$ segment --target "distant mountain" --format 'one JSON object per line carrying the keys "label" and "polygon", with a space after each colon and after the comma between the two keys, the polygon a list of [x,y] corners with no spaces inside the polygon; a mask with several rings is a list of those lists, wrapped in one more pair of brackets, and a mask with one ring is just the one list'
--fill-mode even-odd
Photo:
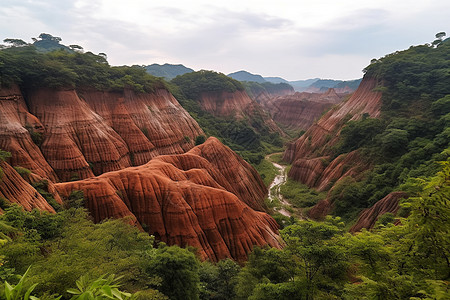
{"label": "distant mountain", "polygon": [[266,82],[266,80],[260,75],[253,74],[246,71],[241,70],[241,71],[236,72],[228,74],[227,76],[239,81],[249,81],[260,83]]}
{"label": "distant mountain", "polygon": [[362,79],[352,80],[348,81],[328,79],[319,79],[304,89],[304,91],[309,92],[318,93],[322,92],[326,92],[329,88],[333,88],[338,90],[338,92],[350,93],[356,90],[358,87]]}
{"label": "distant mountain", "polygon": [[335,88],[337,93],[350,93],[356,90],[360,83],[361,79],[347,81],[330,79],[325,79],[315,78],[303,80],[289,81],[283,78],[279,77],[263,77],[259,75],[242,70],[240,71],[228,74],[227,76],[239,81],[251,82],[255,82],[260,84],[265,83],[282,84],[288,84],[293,87],[296,92],[300,92],[321,93],[326,92],[330,88]]}
{"label": "distant mountain", "polygon": [[280,77],[264,77],[265,80],[272,83],[288,83],[290,82]]}
{"label": "distant mountain", "polygon": [[310,85],[309,87],[324,88],[329,89],[327,88],[332,88],[338,84],[339,83],[343,82],[342,80],[324,79],[319,79]]}
{"label": "distant mountain", "polygon": [[305,90],[312,84],[321,79],[318,78],[314,78],[312,79],[300,80],[294,81],[290,81],[289,84],[294,87],[295,90],[301,92]]}
{"label": "distant mountain", "polygon": [[167,64],[161,65],[157,64],[153,64],[145,67],[146,71],[150,74],[159,77],[163,77],[168,80],[170,80],[174,78],[179,75],[182,75],[188,73],[194,72],[194,70],[190,68],[188,68],[181,64],[175,64],[177,65],[165,63]]}
{"label": "distant mountain", "polygon": [[343,81],[334,86],[333,88],[337,89],[344,88],[348,87],[353,90],[356,90],[360,84],[362,80],[362,78],[359,79],[346,81]]}

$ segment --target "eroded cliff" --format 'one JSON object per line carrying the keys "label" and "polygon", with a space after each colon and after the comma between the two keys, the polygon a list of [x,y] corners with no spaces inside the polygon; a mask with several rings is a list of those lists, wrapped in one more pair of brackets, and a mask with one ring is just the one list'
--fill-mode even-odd
{"label": "eroded cliff", "polygon": [[[263,125],[268,127],[271,132],[277,132],[281,134],[284,134],[282,130],[277,126],[268,113],[266,113],[262,106],[254,100],[250,98],[248,94],[244,91],[238,91],[232,92],[221,91],[211,92],[205,92],[200,95],[198,100],[203,110],[208,112],[215,116],[230,118],[237,120],[242,120],[247,118],[249,123],[256,131],[260,131],[256,127]],[[258,123],[262,123],[260,125],[256,126],[253,125]]]}
{"label": "eroded cliff", "polygon": [[272,98],[269,100],[262,103],[268,112],[269,111],[274,121],[283,125],[290,129],[299,130],[297,129],[307,130],[314,122],[318,120],[323,113],[334,105],[340,102],[346,95],[338,95],[333,89],[329,89],[326,93],[308,93],[304,92],[295,94]]}
{"label": "eroded cliff", "polygon": [[[358,151],[354,151],[333,157],[333,147],[338,140],[341,129],[345,126],[346,122],[350,120],[360,120],[363,116],[374,118],[379,117],[381,110],[381,92],[374,90],[378,83],[376,79],[370,78],[365,78],[355,93],[347,100],[334,107],[329,111],[306,131],[305,134],[293,143],[289,144],[283,158],[292,163],[292,167],[289,173],[289,176],[311,187],[322,191],[330,189],[337,182],[346,177],[357,177],[361,175],[363,171],[370,168],[371,162],[366,159]],[[322,200],[308,212],[312,218],[321,218],[331,211],[333,205],[328,195],[327,199]]]}
{"label": "eroded cliff", "polygon": [[205,143],[184,154],[159,156],[142,166],[106,173],[96,177],[74,182],[56,184],[57,189],[65,198],[74,190],[83,190],[86,200],[86,205],[96,221],[111,217],[128,217],[134,222],[159,239],[171,245],[175,244],[183,246],[190,245],[198,248],[201,258],[215,261],[228,257],[243,261],[254,245],[280,247],[276,222],[264,212],[258,211],[262,209],[262,200],[266,193],[266,188],[253,168],[215,138],[209,138]]}
{"label": "eroded cliff", "polygon": [[136,93],[130,90],[119,92],[103,92],[92,90],[56,89],[44,88],[28,90],[26,100],[17,86],[0,90],[0,113],[3,121],[0,127],[0,148],[12,153],[11,165],[24,167],[41,176],[53,181],[86,178],[106,172],[143,164],[156,155],[182,153],[192,148],[196,136],[204,134],[198,125],[167,90],[159,89],[152,93]]}
{"label": "eroded cliff", "polygon": [[372,229],[379,218],[381,216],[387,213],[391,213],[395,215],[400,207],[399,204],[400,200],[408,197],[408,194],[404,192],[392,192],[369,208],[361,212],[358,219],[355,224],[350,230],[350,232],[356,232],[361,230],[364,228],[368,229]]}

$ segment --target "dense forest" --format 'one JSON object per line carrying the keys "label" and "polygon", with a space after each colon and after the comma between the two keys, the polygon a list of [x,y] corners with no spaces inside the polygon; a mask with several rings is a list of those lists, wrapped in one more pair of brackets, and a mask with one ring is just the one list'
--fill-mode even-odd
{"label": "dense forest", "polygon": [[171,82],[171,91],[180,103],[191,115],[196,120],[207,135],[217,137],[226,145],[238,153],[246,160],[254,165],[258,165],[264,157],[264,155],[281,149],[283,143],[280,134],[276,132],[271,132],[265,123],[262,115],[259,111],[252,112],[252,117],[238,120],[232,117],[223,117],[215,116],[201,108],[198,99],[203,92],[227,92],[244,91],[245,87],[242,83],[223,74],[211,71],[203,71],[193,72],[175,77]]}
{"label": "dense forest", "polygon": [[[254,248],[247,262],[237,262],[227,259],[215,263],[199,260],[195,249],[166,245],[129,224],[128,220],[108,220],[95,224],[84,206],[83,193],[75,193],[53,214],[34,210],[29,212],[0,198],[0,261],[0,299],[284,299],[448,299],[450,272],[450,161],[450,42],[418,46],[375,60],[365,69],[366,75],[379,81],[378,90],[383,92],[382,116],[376,119],[365,115],[361,120],[348,122],[341,133],[339,141],[332,151],[335,156],[359,149],[375,166],[356,179],[344,180],[330,192],[335,205],[334,215],[320,222],[292,218],[281,224],[280,234],[285,248]],[[34,46],[4,48],[0,52],[0,82],[2,86],[18,83],[23,90],[37,86],[60,88],[93,88],[101,90],[133,89],[137,92],[151,91],[158,87],[167,87],[193,116],[208,135],[217,136],[252,163],[258,164],[265,154],[281,148],[282,141],[279,135],[270,133],[263,125],[218,118],[202,110],[195,100],[199,93],[212,90],[243,91],[245,86],[225,75],[207,71],[189,73],[175,78],[171,84],[147,74],[142,67],[110,67],[103,55],[60,50],[46,53],[37,52]],[[368,207],[389,193],[398,190],[408,192],[409,198],[403,201],[398,215],[386,214],[380,217],[374,229],[353,235],[346,230],[362,208]],[[309,198],[300,199],[298,205],[312,206],[320,197],[305,188]],[[0,160],[5,160],[9,154],[1,151]],[[45,195],[45,187],[36,190]]]}
{"label": "dense forest", "polygon": [[24,90],[31,88],[41,87],[60,88],[94,88],[100,90],[117,91],[121,91],[125,88],[129,88],[139,92],[151,92],[156,88],[165,86],[163,80],[148,74],[144,68],[139,66],[127,67],[129,66],[114,67],[110,66],[107,61],[105,55],[97,54],[90,52],[73,51],[69,52],[63,49],[47,52],[43,52],[37,51],[36,47],[32,45],[27,45],[19,47],[11,47],[5,48],[0,51],[0,84],[6,86],[14,83],[19,85]]}

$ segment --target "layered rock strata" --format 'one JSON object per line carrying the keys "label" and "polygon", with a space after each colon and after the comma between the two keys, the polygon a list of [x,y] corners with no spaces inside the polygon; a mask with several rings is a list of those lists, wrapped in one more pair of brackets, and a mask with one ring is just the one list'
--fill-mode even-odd
{"label": "layered rock strata", "polygon": [[350,230],[350,232],[355,232],[360,231],[364,228],[368,229],[372,229],[379,218],[381,216],[387,213],[391,213],[395,215],[399,209],[400,200],[408,197],[407,193],[403,192],[392,192],[369,208],[361,212],[357,221]]}
{"label": "layered rock strata", "polygon": [[244,261],[254,245],[280,247],[276,222],[265,213],[257,210],[262,210],[262,201],[266,193],[266,188],[253,168],[215,138],[209,138],[205,143],[184,154],[159,156],[142,166],[106,173],[96,177],[79,181],[56,184],[56,189],[66,198],[73,190],[82,190],[85,196],[87,206],[96,221],[111,217],[116,218],[126,217],[159,239],[171,245],[176,244],[182,246],[190,245],[198,248],[200,257],[214,261],[228,257]]}
{"label": "layered rock strata", "polygon": [[[337,180],[351,169],[359,165],[360,169],[366,167],[359,164],[365,161],[355,152],[336,158],[330,162],[331,147],[337,142],[340,131],[348,120],[358,120],[365,114],[370,117],[375,118],[380,115],[381,103],[381,93],[372,90],[378,85],[376,79],[364,79],[358,89],[348,100],[343,102],[330,110],[316,123],[311,126],[300,138],[293,143],[289,144],[287,149],[284,154],[283,159],[293,164],[289,176],[296,178],[304,183],[308,183],[312,187],[319,187],[323,189],[332,181]],[[337,166],[342,171],[336,172]],[[312,163],[315,167],[309,167]],[[318,180],[319,174],[322,179]],[[319,159],[322,165],[318,163]]]}
{"label": "layered rock strata", "polygon": [[[283,159],[292,163],[292,167],[288,175],[297,180],[321,191],[329,189],[337,182],[343,178],[349,176],[356,178],[365,170],[370,168],[370,162],[355,151],[332,158],[332,148],[338,140],[340,131],[345,125],[347,121],[360,119],[364,115],[373,118],[379,117],[381,110],[381,92],[374,90],[378,83],[376,79],[370,78],[364,78],[356,92],[347,100],[334,107],[329,111],[306,131],[305,134],[293,143],[289,144],[287,149],[284,154]],[[333,204],[328,198],[321,201],[314,207],[309,212],[310,217],[318,219],[322,218],[331,211]]]}
{"label": "layered rock strata", "polygon": [[159,154],[168,154],[183,153],[192,148],[194,139],[203,133],[197,124],[167,90],[161,89],[151,93],[137,94],[129,90],[119,93],[90,90],[66,90],[45,88],[27,91],[26,102],[18,86],[0,90],[0,149],[12,152],[11,165],[28,168],[34,173],[54,181],[64,181],[81,178],[86,178],[106,172],[143,164]]}
{"label": "layered rock strata", "polygon": [[263,106],[269,111],[274,121],[285,126],[286,128],[296,130],[300,129],[305,130],[309,128],[323,113],[334,105],[340,102],[345,96],[343,95],[338,95],[333,89],[329,89],[326,93],[316,93],[296,92],[295,94],[272,98],[270,100],[263,102]]}
{"label": "layered rock strata", "polygon": [[262,106],[255,101],[251,99],[245,91],[227,92],[222,91],[218,92],[206,92],[201,94],[198,100],[203,110],[208,112],[215,116],[222,117],[232,118],[237,120],[248,119],[250,125],[261,121],[268,127],[271,132],[277,132],[284,135],[283,131],[277,126],[268,113],[266,113]]}

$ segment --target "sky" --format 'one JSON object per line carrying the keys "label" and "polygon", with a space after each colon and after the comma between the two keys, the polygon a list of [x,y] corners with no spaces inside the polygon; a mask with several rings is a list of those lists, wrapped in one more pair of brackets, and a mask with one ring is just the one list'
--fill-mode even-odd
{"label": "sky", "polygon": [[432,42],[436,33],[444,31],[450,35],[450,0],[316,0],[312,1],[270,0],[228,0],[224,1],[182,0],[71,0],[0,0],[0,38],[18,38],[28,42],[42,32],[61,37],[64,45],[76,44],[93,53],[106,53],[110,65],[148,65],[154,63],[182,64],[195,70],[213,70],[227,74],[235,71],[244,70],[264,76],[275,76],[290,80],[314,78],[349,80],[362,77],[362,70],[375,58],[416,45]]}

